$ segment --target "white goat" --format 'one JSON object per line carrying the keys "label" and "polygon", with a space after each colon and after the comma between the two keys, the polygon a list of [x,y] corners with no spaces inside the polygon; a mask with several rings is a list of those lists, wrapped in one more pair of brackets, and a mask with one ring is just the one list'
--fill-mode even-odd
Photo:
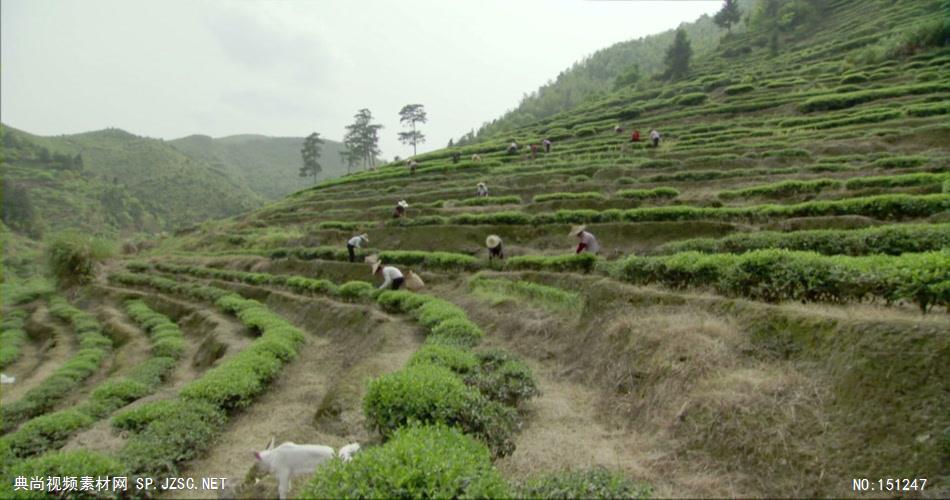
{"label": "white goat", "polygon": [[[291,486],[291,480],[295,476],[313,473],[317,467],[333,458],[337,455],[332,447],[321,445],[304,445],[286,442],[274,448],[275,441],[273,437],[265,451],[255,452],[258,467],[265,473],[272,473],[277,476],[279,485],[278,491],[280,500],[286,498]],[[359,451],[360,447],[359,443],[351,443],[339,449],[339,455],[343,461],[347,462],[352,459],[352,455]]]}
{"label": "white goat", "polygon": [[343,462],[348,462],[352,460],[352,456],[360,450],[360,445],[357,443],[352,443],[339,448],[338,454]]}
{"label": "white goat", "polygon": [[278,491],[280,499],[286,499],[291,485],[291,480],[293,476],[312,474],[318,466],[334,457],[335,453],[332,447],[321,445],[302,445],[289,442],[283,443],[275,448],[274,444],[275,440],[273,438],[265,451],[255,452],[258,466],[266,473],[272,473],[277,476],[279,487]]}
{"label": "white goat", "polygon": [[[8,376],[4,374],[0,374],[0,384],[11,384],[15,383],[17,377],[13,376]],[[358,450],[358,446],[357,444],[357,448]]]}

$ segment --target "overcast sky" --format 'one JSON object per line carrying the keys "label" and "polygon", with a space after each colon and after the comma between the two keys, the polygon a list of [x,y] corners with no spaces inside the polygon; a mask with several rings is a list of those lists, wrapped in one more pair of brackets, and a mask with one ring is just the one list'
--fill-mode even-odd
{"label": "overcast sky", "polygon": [[384,157],[407,156],[412,148],[397,142],[399,108],[408,103],[424,103],[430,121],[422,129],[429,139],[423,150],[445,147],[447,142],[516,106],[523,93],[532,91],[581,58],[614,43],[660,32],[718,10],[721,1],[439,0],[285,0],[281,1],[1,0],[0,118],[5,124],[44,136],[117,127],[139,135],[171,139],[197,133],[219,137],[242,132],[278,136],[304,136],[313,131],[338,141],[358,108],[368,107],[384,128],[380,141]]}

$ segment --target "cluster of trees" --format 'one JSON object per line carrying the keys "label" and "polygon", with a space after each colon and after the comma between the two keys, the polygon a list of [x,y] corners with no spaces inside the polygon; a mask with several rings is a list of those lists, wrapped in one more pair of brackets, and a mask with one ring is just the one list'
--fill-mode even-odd
{"label": "cluster of trees", "polygon": [[[348,166],[348,173],[353,167],[375,168],[376,159],[382,154],[378,144],[379,132],[384,126],[373,122],[373,117],[370,109],[362,108],[354,116],[354,122],[346,127],[343,142],[345,149],[340,152],[341,158]],[[417,152],[417,146],[425,142],[425,135],[416,127],[427,122],[427,114],[422,104],[407,104],[399,112],[400,122],[411,130],[397,134],[403,144],[412,145],[414,156]],[[301,154],[303,162],[299,174],[302,177],[312,176],[315,184],[318,175],[322,170],[319,160],[323,143],[319,133],[315,132],[305,139]]]}

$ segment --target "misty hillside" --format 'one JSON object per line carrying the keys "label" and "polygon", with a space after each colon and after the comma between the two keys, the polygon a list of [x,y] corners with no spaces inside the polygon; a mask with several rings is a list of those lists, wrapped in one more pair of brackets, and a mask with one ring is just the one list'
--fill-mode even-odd
{"label": "misty hillside", "polygon": [[140,137],[118,129],[112,129],[69,135],[40,137],[3,125],[3,143],[4,221],[15,230],[38,236],[47,230],[74,229],[96,232],[150,232],[174,229],[212,218],[228,217],[261,205],[265,199],[248,188],[247,182],[216,166],[182,153],[162,140]]}
{"label": "misty hillside", "polygon": [[[572,108],[590,98],[615,90],[619,78],[634,67],[642,80],[646,80],[664,71],[663,60],[666,48],[672,43],[675,31],[671,29],[663,32],[617,43],[609,47],[599,50],[563,71],[555,78],[531,93],[525,95],[518,106],[498,118],[486,123],[474,132],[462,136],[459,144],[464,145],[497,133],[501,133]],[[692,42],[696,59],[714,56],[720,37],[728,31],[716,25],[710,16],[703,16],[692,22],[685,22],[680,25]],[[739,1],[740,8],[746,13],[750,7],[751,1]],[[746,26],[741,23],[731,28],[732,32],[742,32]]]}
{"label": "misty hillside", "polygon": [[[194,158],[200,159],[244,182],[254,192],[269,200],[274,200],[298,190],[312,185],[312,179],[299,177],[303,137],[272,137],[260,135],[247,134],[217,138],[201,135],[194,135],[168,141],[172,146]],[[323,171],[319,176],[320,180],[338,177],[346,173],[346,167],[339,154],[343,147],[341,143],[324,139],[320,161]]]}

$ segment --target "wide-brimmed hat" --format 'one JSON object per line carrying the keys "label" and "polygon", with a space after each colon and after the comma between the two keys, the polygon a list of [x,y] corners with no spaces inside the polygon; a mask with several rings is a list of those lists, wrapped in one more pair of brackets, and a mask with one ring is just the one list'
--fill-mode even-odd
{"label": "wide-brimmed hat", "polygon": [[377,254],[371,254],[373,255],[366,256],[364,260],[367,263],[371,265],[375,263],[379,262],[379,258]]}
{"label": "wide-brimmed hat", "polygon": [[572,227],[570,231],[569,236],[576,236],[582,232],[586,229],[586,225],[576,225]]}
{"label": "wide-brimmed hat", "polygon": [[404,200],[399,200],[401,201],[397,202],[397,205],[402,207],[404,208],[408,208],[409,206],[409,204]]}
{"label": "wide-brimmed hat", "polygon": [[367,233],[363,233],[358,236],[362,239],[362,240],[368,243],[370,241]]}
{"label": "wide-brimmed hat", "polygon": [[372,263],[372,273],[375,274],[379,269],[382,265],[382,263],[377,261]]}
{"label": "wide-brimmed hat", "polygon": [[501,243],[501,239],[499,236],[492,234],[494,235],[489,235],[486,239],[486,244],[487,248],[495,248]]}
{"label": "wide-brimmed hat", "polygon": [[477,187],[486,187],[486,186],[484,182],[479,182],[477,185]]}

